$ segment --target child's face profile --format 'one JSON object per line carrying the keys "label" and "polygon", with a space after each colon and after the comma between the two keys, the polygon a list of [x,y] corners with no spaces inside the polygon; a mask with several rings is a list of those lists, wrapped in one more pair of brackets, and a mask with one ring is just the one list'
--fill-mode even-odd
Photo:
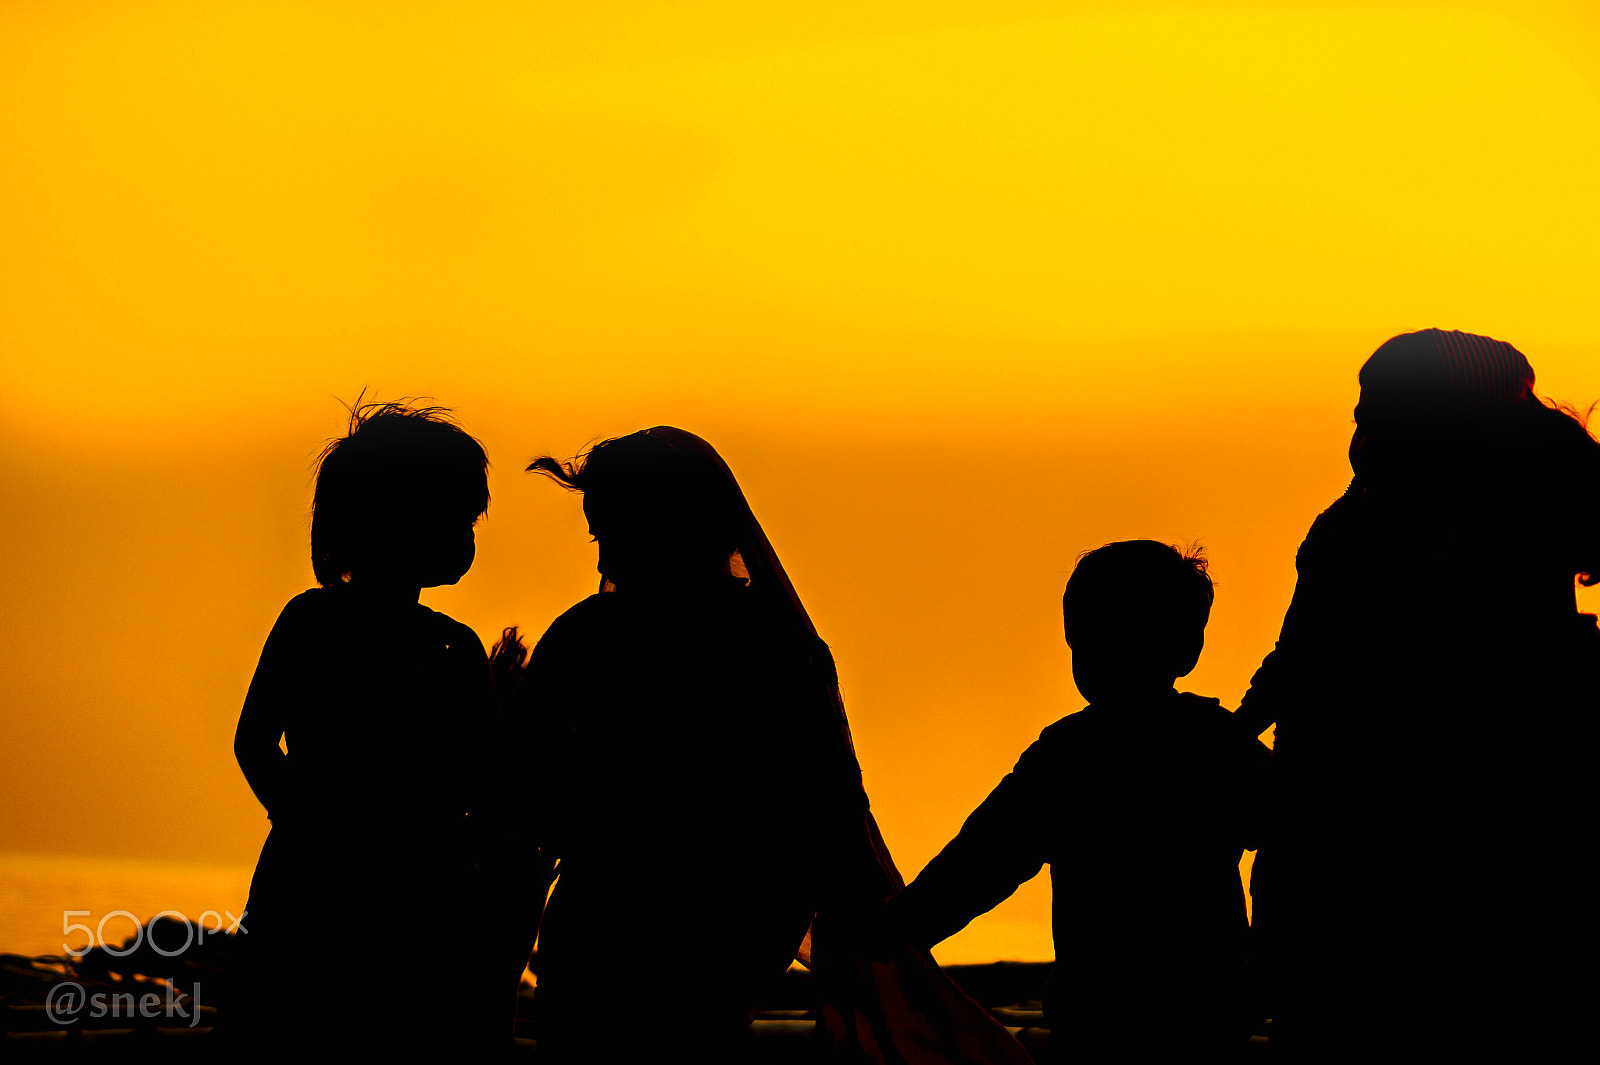
{"label": "child's face profile", "polygon": [[455,584],[469,571],[475,559],[475,520],[458,520],[428,527],[421,535],[417,546],[419,569],[420,587],[432,587]]}
{"label": "child's face profile", "polygon": [[389,521],[380,523],[369,541],[368,563],[352,574],[353,579],[391,585],[422,588],[456,584],[468,571],[475,558],[475,516],[465,517],[433,510],[394,515]]}

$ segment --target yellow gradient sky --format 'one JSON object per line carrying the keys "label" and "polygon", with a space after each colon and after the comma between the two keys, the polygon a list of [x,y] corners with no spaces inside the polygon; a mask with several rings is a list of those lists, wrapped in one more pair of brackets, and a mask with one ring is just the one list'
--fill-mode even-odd
{"label": "yellow gradient sky", "polygon": [[[1205,658],[1185,686],[1234,704],[1275,635],[1293,585],[1293,552],[1311,519],[1342,490],[1356,367],[1389,334],[1437,324],[1510,339],[1533,360],[1542,393],[1585,406],[1600,397],[1600,10],[1587,3],[574,3],[6,2],[0,9],[0,524],[6,603],[0,619],[0,851],[250,863],[267,825],[231,759],[231,731],[262,640],[283,601],[308,585],[309,460],[343,423],[339,399],[424,395],[452,408],[490,450],[493,503],[471,575],[423,599],[491,636],[514,621],[535,632],[594,587],[593,556],[575,499],[518,471],[531,456],[665,422],[700,432],[727,456],[837,657],[867,782],[887,838],[908,875],[925,863],[1043,726],[1080,706],[1059,632],[1059,593],[1077,553],[1116,538],[1203,541],[1219,590]],[[1042,878],[946,948],[944,958],[1048,957],[1048,885]]]}

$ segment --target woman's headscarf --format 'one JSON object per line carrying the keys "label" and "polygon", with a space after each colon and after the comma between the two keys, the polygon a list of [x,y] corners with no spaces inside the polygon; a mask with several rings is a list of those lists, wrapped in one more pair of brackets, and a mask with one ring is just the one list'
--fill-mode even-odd
{"label": "woman's headscarf", "polygon": [[[864,926],[858,914],[830,913],[825,909],[816,915],[796,957],[812,971],[819,990],[820,1012],[838,1050],[883,1065],[938,1065],[959,1063],[1026,1065],[1033,1060],[1001,1024],[951,982],[927,951],[875,941],[872,928]],[[642,432],[666,445],[724,493],[736,540],[730,568],[734,576],[747,579],[752,593],[783,625],[826,657],[827,651],[788,576],[726,462],[705,440],[682,429],[659,425]],[[905,887],[869,809],[865,811],[858,838],[847,846],[860,848],[861,866],[877,871],[862,889],[866,909]],[[860,773],[838,684],[829,656],[826,662],[826,705],[818,710],[833,715],[844,742],[837,748],[858,781]],[[602,579],[601,592],[614,590],[610,582]]]}
{"label": "woman's headscarf", "polygon": [[1513,404],[1533,402],[1534,371],[1523,354],[1509,343],[1474,334],[1432,328],[1394,336],[1378,348],[1362,367],[1359,376],[1363,402],[1409,403],[1413,409],[1432,405],[1457,407],[1465,414]]}

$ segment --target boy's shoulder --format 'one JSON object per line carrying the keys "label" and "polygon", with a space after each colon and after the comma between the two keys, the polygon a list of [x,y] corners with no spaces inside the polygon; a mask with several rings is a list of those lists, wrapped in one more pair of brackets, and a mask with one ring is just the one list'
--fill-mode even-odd
{"label": "boy's shoulder", "polygon": [[441,612],[419,605],[419,609],[424,612],[421,616],[437,631],[448,647],[464,646],[484,654],[483,643],[474,629]]}
{"label": "boy's shoulder", "polygon": [[336,595],[330,588],[316,587],[302,592],[290,599],[280,611],[277,627],[303,628],[310,625],[323,623],[337,612]]}
{"label": "boy's shoulder", "polygon": [[1101,779],[1107,772],[1123,773],[1134,763],[1154,765],[1208,763],[1254,766],[1269,755],[1268,750],[1242,728],[1232,712],[1216,698],[1174,692],[1173,697],[1143,713],[1137,708],[1087,707],[1048,726],[1018,760],[1014,771],[1026,786],[1054,790],[1066,782]]}
{"label": "boy's shoulder", "polygon": [[[1044,729],[1030,751],[1052,752],[1103,740],[1120,739],[1140,716],[1140,710],[1128,708],[1115,710],[1092,705],[1064,717]],[[1178,692],[1162,706],[1152,709],[1187,730],[1221,733],[1235,731],[1233,713],[1221,704],[1220,698]]]}
{"label": "boy's shoulder", "polygon": [[1054,766],[1065,760],[1083,756],[1088,749],[1097,746],[1111,725],[1111,715],[1108,711],[1089,706],[1066,716],[1043,729],[1038,739],[1023,752],[1016,765],[1017,772],[1027,773],[1048,764]]}
{"label": "boy's shoulder", "polygon": [[[294,596],[281,611],[277,625],[280,630],[303,631],[334,626],[363,625],[368,618],[364,608],[341,588],[315,587]],[[464,644],[482,649],[481,641],[473,629],[449,616],[419,604],[409,607],[414,623],[451,645]]]}
{"label": "boy's shoulder", "polygon": [[1105,711],[1089,706],[1065,716],[1043,729],[1037,742],[1053,744],[1069,742],[1074,738],[1084,736],[1096,730],[1104,724],[1107,716]]}

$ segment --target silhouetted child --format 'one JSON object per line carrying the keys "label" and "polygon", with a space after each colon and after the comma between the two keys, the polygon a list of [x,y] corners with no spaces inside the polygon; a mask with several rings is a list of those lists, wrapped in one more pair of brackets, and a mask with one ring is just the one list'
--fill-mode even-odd
{"label": "silhouetted child", "polygon": [[323,452],[317,477],[311,538],[316,587],[288,602],[267,640],[240,716],[235,739],[236,759],[273,824],[252,881],[231,1022],[244,1050],[359,1043],[365,1048],[400,1042],[424,1050],[484,1038],[486,966],[478,956],[484,943],[469,814],[484,805],[478,787],[496,709],[485,651],[472,630],[419,604],[420,588],[457,583],[474,561],[474,525],[488,505],[485,451],[438,409],[371,404],[353,409],[349,434]]}
{"label": "silhouetted child", "polygon": [[1173,682],[1193,669],[1201,651],[1214,591],[1203,558],[1148,540],[1113,543],[1083,556],[1066,586],[1062,612],[1077,686],[1091,705],[1045,729],[954,838],[888,907],[893,932],[915,945],[934,945],[1002,901],[1047,863],[1051,866],[1057,968],[1044,998],[1053,1055],[1083,1054],[1098,1060],[1227,1050],[1248,1038],[1244,971],[1248,926],[1238,866],[1243,850],[1254,846],[1252,811],[1269,753],[1214,700],[1175,691]]}

